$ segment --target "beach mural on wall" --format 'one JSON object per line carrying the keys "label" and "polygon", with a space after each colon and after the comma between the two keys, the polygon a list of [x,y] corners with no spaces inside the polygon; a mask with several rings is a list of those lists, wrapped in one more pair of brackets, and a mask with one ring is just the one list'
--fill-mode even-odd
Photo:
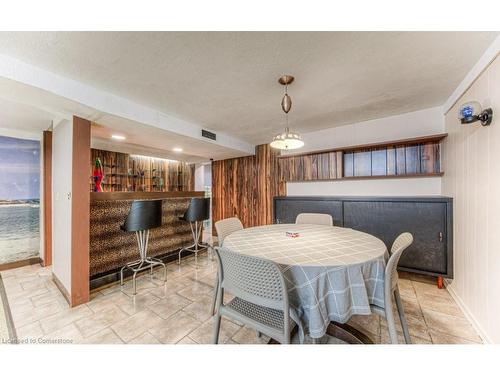
{"label": "beach mural on wall", "polygon": [[0,260],[0,264],[8,263],[26,259],[39,257],[40,245],[40,231],[39,227],[40,205],[40,142],[36,141],[0,136]]}

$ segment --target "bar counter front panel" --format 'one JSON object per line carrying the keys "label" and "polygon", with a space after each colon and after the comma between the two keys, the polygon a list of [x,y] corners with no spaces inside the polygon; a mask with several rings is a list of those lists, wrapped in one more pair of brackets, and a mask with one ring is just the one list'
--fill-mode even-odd
{"label": "bar counter front panel", "polygon": [[135,233],[122,231],[120,227],[124,222],[134,200],[159,199],[163,200],[162,209],[162,226],[151,230],[148,247],[148,256],[161,257],[176,254],[181,247],[191,245],[193,241],[189,223],[179,219],[185,212],[192,197],[203,197],[205,192],[141,192],[91,193],[90,226],[90,280],[117,272],[120,268],[128,262],[139,259],[139,252]]}

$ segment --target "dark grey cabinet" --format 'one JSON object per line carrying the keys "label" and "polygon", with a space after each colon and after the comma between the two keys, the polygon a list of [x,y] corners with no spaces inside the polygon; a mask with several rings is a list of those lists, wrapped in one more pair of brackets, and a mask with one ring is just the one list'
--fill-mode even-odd
{"label": "dark grey cabinet", "polygon": [[401,258],[398,269],[436,276],[453,277],[452,251],[453,247],[452,218],[452,199],[447,197],[333,197],[274,197],[274,219],[276,223],[293,223],[298,214],[304,212],[327,213],[332,215],[335,225],[347,227],[369,233],[381,239],[389,249],[395,238],[402,232],[410,232],[414,237],[414,242],[405,252]]}
{"label": "dark grey cabinet", "polygon": [[343,226],[342,202],[334,200],[324,199],[303,199],[299,200],[289,199],[285,201],[283,200],[275,201],[281,198],[275,198],[274,212],[275,220],[282,223],[294,223],[298,214],[305,212],[324,213],[332,216],[334,225],[339,226]]}

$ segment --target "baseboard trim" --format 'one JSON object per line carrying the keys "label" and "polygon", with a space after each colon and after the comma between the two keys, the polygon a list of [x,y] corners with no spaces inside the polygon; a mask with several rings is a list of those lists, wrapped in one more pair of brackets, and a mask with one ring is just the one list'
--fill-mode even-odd
{"label": "baseboard trim", "polygon": [[52,278],[55,284],[70,306],[71,306],[71,300],[70,295],[64,286],[54,273],[52,271]]}
{"label": "baseboard trim", "polygon": [[0,304],[2,304],[3,309],[5,317],[6,324],[10,342],[14,344],[18,343],[17,333],[16,332],[7,296],[4,285],[3,284],[2,277],[0,274]]}
{"label": "baseboard trim", "polygon": [[446,288],[461,310],[464,314],[464,315],[471,324],[485,344],[493,344],[493,342],[479,323],[475,318],[469,309],[454,289],[453,284],[451,280],[445,279],[444,281]]}
{"label": "baseboard trim", "polygon": [[42,264],[42,262],[41,258],[37,257],[33,258],[31,258],[17,261],[3,264],[0,264],[0,271],[3,271],[15,268],[36,264]]}

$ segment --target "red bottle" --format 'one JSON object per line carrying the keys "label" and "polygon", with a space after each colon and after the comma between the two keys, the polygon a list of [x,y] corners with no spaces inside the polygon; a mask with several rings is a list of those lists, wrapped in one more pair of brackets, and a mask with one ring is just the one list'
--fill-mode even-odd
{"label": "red bottle", "polygon": [[102,166],[101,162],[99,158],[96,158],[94,167],[93,171],[94,189],[95,192],[101,192],[103,191],[102,186],[102,181],[104,177],[103,169]]}

